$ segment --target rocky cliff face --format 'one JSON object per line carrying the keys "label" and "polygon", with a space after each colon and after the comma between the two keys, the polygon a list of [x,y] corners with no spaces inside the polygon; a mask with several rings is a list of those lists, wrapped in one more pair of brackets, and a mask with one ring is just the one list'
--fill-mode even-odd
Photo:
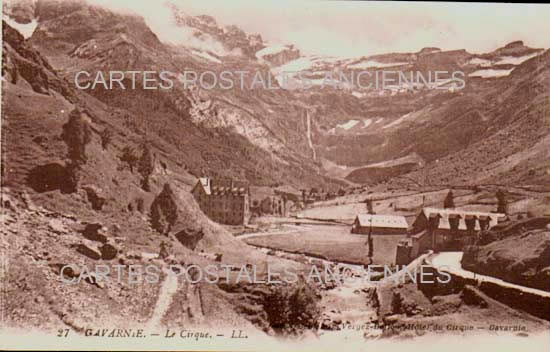
{"label": "rocky cliff face", "polygon": [[[275,75],[287,71],[298,72],[314,83],[309,90],[207,90],[203,89],[185,90],[178,86],[169,91],[143,95],[139,92],[95,90],[87,93],[108,105],[125,108],[138,117],[140,129],[151,116],[162,115],[146,125],[186,152],[186,163],[194,174],[219,172],[227,169],[225,160],[231,160],[230,174],[251,179],[257,177],[264,183],[278,183],[277,176],[297,185],[305,179],[301,175],[308,174],[307,182],[324,184],[329,176],[318,161],[327,160],[333,163],[354,168],[399,159],[416,152],[439,181],[462,182],[463,176],[442,170],[455,163],[467,163],[480,174],[475,179],[490,179],[511,171],[498,167],[484,150],[502,137],[503,126],[514,130],[509,114],[544,102],[544,81],[539,79],[545,75],[547,62],[541,49],[528,48],[520,41],[511,43],[490,53],[475,55],[463,50],[444,51],[430,47],[412,53],[392,53],[354,58],[334,58],[302,55],[293,45],[266,46],[260,35],[248,34],[234,26],[222,26],[210,16],[190,16],[176,7],[172,9],[176,23],[189,41],[179,45],[163,43],[141,18],[116,13],[78,1],[38,0],[34,6],[35,17],[41,19],[29,42],[47,56],[54,70],[70,83],[76,71],[137,70],[168,70],[176,77],[185,69],[204,71],[245,70]],[[430,72],[441,70],[464,73],[465,90],[456,90],[452,82],[443,82],[439,90],[396,85],[384,90],[363,90],[353,86],[336,89],[322,87],[323,77],[319,71],[349,76],[365,70],[371,73],[381,70],[400,70],[407,76],[420,71],[426,78]],[[511,157],[515,154],[522,160],[541,139],[546,127],[545,118],[533,118],[541,125],[513,139],[505,154]],[[237,151],[273,162],[260,168],[247,157],[241,159],[235,155]],[[180,123],[193,133],[182,141]],[[496,94],[505,87],[510,93],[505,100]],[[469,151],[478,157],[462,161]],[[497,168],[494,173],[483,168],[490,164]],[[291,164],[290,172],[275,171]],[[520,87],[529,87],[529,94],[520,92]],[[411,171],[406,167],[398,167],[399,173]],[[307,110],[310,117],[309,122],[304,117]]]}
{"label": "rocky cliff face", "polygon": [[[223,228],[207,219],[193,199],[189,191],[197,180],[189,172],[176,145],[159,136],[159,129],[149,129],[146,139],[140,120],[122,105],[109,105],[90,95],[71,86],[46,58],[8,24],[3,23],[2,112],[2,242],[0,246],[3,261],[10,264],[2,283],[8,297],[1,306],[5,328],[36,328],[47,331],[66,325],[77,331],[82,331],[90,325],[100,326],[106,319],[121,326],[131,321],[138,325],[163,319],[172,326],[187,325],[198,318],[222,324],[235,324],[255,329],[247,320],[234,312],[233,305],[216,285],[208,285],[192,297],[171,297],[176,292],[163,292],[163,278],[157,282],[136,284],[114,279],[102,280],[81,268],[93,268],[97,265],[155,265],[164,271],[168,264],[194,264],[206,266],[219,251],[218,260],[240,266],[244,257],[248,263],[265,262],[266,256],[239,242]],[[184,315],[169,316],[154,309],[163,299],[172,301],[174,305],[190,304]],[[185,130],[190,134],[204,132],[187,125],[187,129],[172,122],[171,127]],[[191,291],[192,287],[177,282],[172,290]],[[140,152],[143,144],[152,155],[144,159]],[[73,285],[64,284],[60,278],[79,281]],[[61,271],[66,264],[72,266],[71,270]],[[147,188],[143,184],[143,177],[147,175]],[[209,311],[207,306],[216,306],[216,311]],[[166,193],[170,193],[170,201],[166,202]],[[163,229],[161,234],[154,227]],[[209,253],[201,256],[198,251]]]}
{"label": "rocky cliff face", "polygon": [[15,85],[31,87],[33,91],[41,94],[50,95],[56,92],[63,95],[70,101],[75,100],[74,95],[67,83],[58,77],[55,71],[49,63],[40,53],[27,43],[22,35],[3,21],[2,26],[3,45],[2,76],[9,82]]}
{"label": "rocky cliff face", "polygon": [[220,44],[225,50],[227,54],[240,55],[250,58],[254,58],[257,51],[262,49],[264,45],[261,35],[257,34],[248,34],[238,27],[234,25],[220,26],[213,17],[204,15],[200,16],[191,16],[175,6],[171,6],[176,24],[184,28],[191,29],[194,37],[205,42],[214,41]]}
{"label": "rocky cliff face", "polygon": [[17,23],[26,24],[31,23],[35,18],[36,0],[14,0],[13,1],[3,2],[2,6],[3,10],[3,14],[9,17],[14,19]]}
{"label": "rocky cliff face", "polygon": [[267,47],[263,49],[256,52],[256,56],[259,60],[264,61],[273,67],[281,66],[292,61],[300,58],[300,51],[292,45],[281,46]]}
{"label": "rocky cliff face", "polygon": [[504,239],[495,241],[485,246],[472,246],[467,248],[462,259],[462,265],[465,269],[482,274],[500,278],[505,281],[539,289],[550,291],[550,232],[538,230],[534,232],[528,232],[521,234],[517,234]]}
{"label": "rocky cliff face", "polygon": [[[252,179],[265,184],[276,184],[282,176],[285,182],[296,184],[304,179],[300,174],[307,173],[313,175],[305,181],[323,185],[327,180],[319,176],[318,168],[300,146],[306,143],[304,121],[287,117],[301,115],[303,108],[292,103],[282,106],[278,102],[289,99],[290,95],[284,92],[234,90],[228,91],[200,89],[186,91],[176,77],[185,68],[192,68],[199,72],[206,70],[236,69],[235,65],[244,69],[268,71],[266,67],[245,55],[235,55],[231,65],[213,63],[214,55],[206,56],[192,48],[181,48],[161,42],[140,17],[116,13],[78,1],[69,2],[68,6],[61,6],[58,1],[39,0],[37,4],[37,16],[41,19],[28,42],[47,56],[53,69],[69,82],[73,82],[75,73],[83,70],[91,73],[135,70],[172,71],[175,84],[173,89],[148,95],[138,86],[136,90],[105,89],[101,86],[85,93],[114,108],[124,108],[136,117],[132,127],[144,131],[146,124],[149,132],[156,133],[185,151],[186,164],[195,175],[206,173]],[[236,27],[220,28],[210,17],[186,17],[185,25],[191,25],[224,44],[224,50],[238,49],[253,53],[263,45],[260,36],[247,35]],[[290,163],[296,165],[290,173],[278,171]],[[263,166],[254,161],[253,155],[264,161]]]}

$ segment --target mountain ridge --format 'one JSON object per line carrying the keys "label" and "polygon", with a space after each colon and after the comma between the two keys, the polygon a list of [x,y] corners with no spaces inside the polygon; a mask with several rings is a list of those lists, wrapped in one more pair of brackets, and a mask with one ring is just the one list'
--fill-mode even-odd
{"label": "mountain ridge", "polygon": [[[212,70],[218,73],[226,69],[246,69],[273,75],[286,69],[293,68],[312,79],[319,79],[318,71],[351,73],[365,70],[371,72],[382,69],[425,73],[439,69],[464,72],[466,88],[456,92],[451,84],[443,90],[412,89],[398,86],[385,91],[362,91],[354,89],[325,89],[315,86],[308,90],[246,91],[207,91],[203,89],[175,90],[154,95],[173,116],[166,120],[183,119],[192,128],[217,135],[222,130],[223,138],[251,144],[274,161],[269,173],[278,177],[262,176],[272,184],[279,183],[280,165],[294,165],[291,170],[302,170],[283,177],[284,181],[300,186],[304,173],[317,185],[329,183],[338,188],[343,180],[339,177],[330,181],[331,175],[313,155],[344,166],[357,167],[401,158],[413,152],[429,162],[456,153],[484,135],[480,130],[490,115],[478,95],[497,90],[510,77],[519,77],[543,51],[525,46],[522,41],[514,41],[485,54],[472,54],[464,49],[443,51],[438,48],[425,47],[414,53],[393,53],[363,56],[359,58],[331,58],[302,56],[291,44],[272,50],[257,34],[247,34],[234,26],[220,26],[212,16],[189,16],[177,8],[172,8],[177,26],[195,30],[194,36],[207,42],[216,41],[224,48],[222,54],[198,48],[193,41],[189,46],[162,43],[139,16],[125,15],[87,5],[85,1],[73,1],[69,7],[52,0],[37,0],[34,12],[40,21],[29,41],[43,51],[66,80],[70,80],[77,70],[167,70],[176,74],[185,70]],[[138,92],[111,92],[98,90],[90,93],[107,104],[123,105],[135,114],[145,111],[153,112],[150,107],[132,105],[136,98],[153,106],[159,105]],[[211,156],[193,156],[189,162],[193,174],[214,173],[226,168],[221,160],[223,153],[214,152]],[[257,167],[247,166],[243,159],[237,159],[234,168],[245,166],[246,171],[231,174],[251,180],[260,175]],[[427,136],[428,130],[441,127],[449,137],[435,144]],[[466,129],[458,129],[464,137],[452,137],[451,130],[463,119]],[[174,144],[178,138],[174,132],[161,131]],[[446,115],[447,125],[442,125],[435,116]],[[148,122],[148,129],[161,128],[157,122]],[[307,124],[305,110],[310,112],[311,122]],[[219,161],[210,164],[206,159],[213,157]]]}

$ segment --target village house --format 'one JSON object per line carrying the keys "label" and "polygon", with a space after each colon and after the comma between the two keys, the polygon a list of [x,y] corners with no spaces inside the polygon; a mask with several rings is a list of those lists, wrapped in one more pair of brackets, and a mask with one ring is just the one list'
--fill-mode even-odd
{"label": "village house", "polygon": [[298,204],[301,200],[302,196],[302,194],[300,191],[289,185],[282,185],[275,188],[274,191],[276,195],[283,197],[294,204]]}
{"label": "village house", "polygon": [[408,229],[408,224],[404,216],[388,215],[360,214],[356,216],[356,217],[351,229],[351,233],[358,234],[368,234],[371,230],[373,234],[406,234]]}
{"label": "village house", "polygon": [[278,194],[274,188],[263,186],[251,186],[251,213],[259,216],[266,215],[283,217],[288,216],[288,210],[289,202],[285,195]]}
{"label": "village house", "polygon": [[476,240],[481,232],[488,230],[497,225],[499,221],[505,219],[505,214],[481,212],[450,208],[443,209],[435,208],[423,208],[411,226],[411,233],[410,238],[399,243],[396,250],[396,265],[405,265],[423,253],[429,250],[440,251],[450,250],[455,251],[461,250],[467,245],[473,244]]}
{"label": "village house", "polygon": [[207,177],[200,178],[191,192],[203,212],[211,219],[219,223],[231,225],[240,225],[247,224],[250,217],[250,207],[249,202],[250,196],[250,192],[248,183],[244,181],[235,181],[230,179],[216,180]]}

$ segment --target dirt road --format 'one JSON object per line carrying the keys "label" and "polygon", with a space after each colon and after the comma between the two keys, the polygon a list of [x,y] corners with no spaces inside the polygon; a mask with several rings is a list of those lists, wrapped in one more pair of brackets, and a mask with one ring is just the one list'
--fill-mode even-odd
{"label": "dirt road", "polygon": [[475,279],[479,281],[491,282],[500,286],[514,288],[518,289],[524,292],[528,292],[534,294],[545,297],[550,297],[550,292],[510,283],[494,277],[479,274],[469,271],[463,269],[461,265],[461,260],[464,252],[443,252],[435,254],[430,258],[432,265],[441,270],[450,272],[462,277],[467,278]]}

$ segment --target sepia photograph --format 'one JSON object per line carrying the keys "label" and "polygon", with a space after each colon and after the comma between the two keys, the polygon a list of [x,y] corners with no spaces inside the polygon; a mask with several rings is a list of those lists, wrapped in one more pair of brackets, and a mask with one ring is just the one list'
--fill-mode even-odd
{"label": "sepia photograph", "polygon": [[0,350],[217,351],[465,351],[550,351],[550,4],[284,0],[2,0],[0,166]]}

